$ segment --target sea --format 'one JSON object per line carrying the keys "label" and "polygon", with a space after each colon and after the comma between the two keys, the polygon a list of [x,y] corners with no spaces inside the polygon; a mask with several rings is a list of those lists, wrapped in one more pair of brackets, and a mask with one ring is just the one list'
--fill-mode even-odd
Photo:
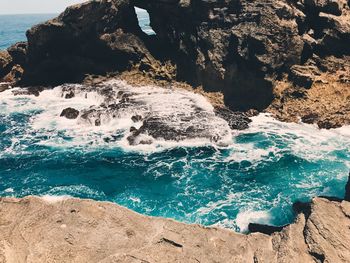
{"label": "sea", "polygon": [[[240,232],[247,232],[249,222],[279,225],[291,223],[296,218],[291,205],[296,201],[307,201],[318,195],[343,197],[350,167],[350,126],[328,130],[320,130],[314,125],[299,123],[283,123],[264,113],[252,118],[252,122],[246,131],[227,130],[224,144],[201,137],[178,141],[154,140],[148,145],[129,146],[126,139],[130,134],[130,127],[135,125],[130,118],[136,110],[125,111],[122,115],[112,118],[105,118],[99,127],[77,119],[72,121],[59,116],[63,108],[72,107],[79,110],[100,104],[103,99],[94,92],[83,91],[70,100],[62,97],[64,87],[60,86],[42,92],[37,96],[22,94],[17,87],[0,93],[0,196],[23,197],[29,195],[37,195],[52,199],[62,196],[84,198],[117,203],[142,214],[176,219],[183,222],[223,227]],[[149,106],[148,111],[157,111],[165,122],[179,112],[201,109],[209,116],[213,116],[213,108],[203,96],[186,91],[165,90],[147,85],[136,97]],[[33,25],[51,18],[56,14],[37,15],[12,15],[0,16],[0,49],[5,49],[15,42],[25,40],[25,31]],[[138,11],[138,15],[144,18],[142,28],[152,35],[147,14]],[[122,82],[113,84],[115,89],[122,87],[132,91],[137,88]],[[219,129],[207,130],[215,136],[228,126],[221,120]],[[193,119],[196,125],[206,125],[206,121]]]}

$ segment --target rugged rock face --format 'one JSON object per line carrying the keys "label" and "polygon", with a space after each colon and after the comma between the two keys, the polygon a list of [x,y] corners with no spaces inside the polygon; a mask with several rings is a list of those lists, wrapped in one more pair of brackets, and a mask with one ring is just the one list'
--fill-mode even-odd
{"label": "rugged rock face", "polygon": [[273,90],[277,80],[289,74],[289,80],[296,85],[310,88],[314,79],[308,75],[313,75],[314,68],[297,66],[312,63],[317,58],[323,58],[330,55],[341,56],[349,54],[350,31],[349,18],[350,13],[348,4],[344,0],[332,1],[248,1],[241,0],[229,1],[206,1],[202,0],[176,1],[152,1],[134,0],[135,4],[148,10],[150,14],[152,27],[160,38],[165,39],[178,51],[175,60],[177,64],[179,77],[197,84],[202,84],[206,89],[224,91],[226,102],[231,108],[243,110],[251,108],[264,109],[270,104],[273,98]]}
{"label": "rugged rock face", "polygon": [[177,64],[179,78],[189,81],[197,85],[201,84],[208,90],[219,90],[224,92],[227,105],[235,109],[244,110],[252,108],[263,109],[269,105],[273,97],[273,79],[275,78],[292,65],[300,62],[303,53],[304,43],[298,31],[297,17],[302,17],[303,13],[293,6],[283,1],[244,1],[240,0],[228,1],[206,1],[202,0],[182,1],[151,1],[135,0],[135,4],[148,10],[150,14],[152,27],[160,38],[165,39],[177,50],[175,60]]}
{"label": "rugged rock face", "polygon": [[350,262],[350,203],[345,201],[340,202],[319,198],[313,199],[307,212],[299,214],[295,222],[281,230],[270,235],[259,233],[245,235],[222,229],[214,228],[207,228],[197,225],[188,225],[170,220],[143,216],[111,203],[96,202],[91,200],[42,198],[34,197],[27,197],[23,199],[5,198],[0,198],[0,259],[4,262],[162,262]]}
{"label": "rugged rock face", "polygon": [[272,104],[269,106],[268,111],[272,113],[281,120],[286,121],[293,121],[298,122],[301,117],[302,122],[311,123],[315,123],[321,128],[335,128],[350,124],[350,56],[342,58],[329,57],[319,62],[322,67],[327,68],[327,71],[318,73],[313,76],[309,71],[308,76],[314,79],[313,83],[310,88],[295,87],[289,83],[283,81],[279,82],[275,89],[275,98]]}
{"label": "rugged rock face", "polygon": [[27,84],[55,84],[67,82],[80,82],[87,73],[104,74],[109,71],[125,70],[133,64],[138,62],[149,54],[140,38],[142,32],[139,27],[134,9],[127,0],[101,0],[99,1],[92,1],[70,7],[58,17],[54,19],[33,27],[27,33],[28,42],[27,59],[27,63],[23,82]]}
{"label": "rugged rock face", "polygon": [[8,52],[6,51],[0,51],[0,78],[3,78],[10,70],[12,63],[12,58]]}
{"label": "rugged rock face", "polygon": [[225,102],[231,109],[246,110],[252,108],[261,110],[270,105],[268,110],[281,120],[296,121],[305,115],[312,114],[319,116],[311,122],[318,124],[320,128],[333,128],[350,123],[348,97],[350,69],[347,65],[349,60],[350,26],[350,14],[349,3],[343,0],[321,1],[306,0],[292,1],[206,1],[202,0],[176,1],[152,1],[134,0],[135,4],[150,11],[151,24],[158,37],[172,44],[175,51],[174,59],[178,69],[178,77],[196,85],[201,84],[207,90],[219,90],[225,94]]}
{"label": "rugged rock face", "polygon": [[[246,111],[250,109],[267,110],[280,119],[290,121],[298,121],[300,117],[317,124],[322,128],[331,128],[350,123],[350,107],[348,101],[350,69],[349,65],[350,49],[350,11],[349,2],[344,0],[326,0],[322,1],[308,0],[258,0],[254,1],[240,0],[105,0],[97,0],[70,7],[57,18],[34,27],[27,32],[28,46],[23,43],[18,44],[8,50],[15,64],[24,69],[23,77],[18,69],[14,80],[21,78],[23,84],[56,84],[66,82],[80,82],[88,74],[105,74],[112,71],[124,72],[133,66],[156,79],[183,80],[195,86],[202,85],[206,91],[221,91],[224,95],[226,104],[232,110]],[[134,6],[145,8],[150,13],[151,25],[157,35],[152,37],[144,35],[138,25]],[[315,118],[303,118],[311,114]],[[168,59],[172,63],[165,63]]]}

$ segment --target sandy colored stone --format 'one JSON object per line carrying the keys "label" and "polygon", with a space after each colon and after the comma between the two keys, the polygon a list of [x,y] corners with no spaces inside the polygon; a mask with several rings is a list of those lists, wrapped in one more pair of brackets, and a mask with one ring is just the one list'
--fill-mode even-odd
{"label": "sandy colored stone", "polygon": [[333,66],[334,71],[330,72],[323,72],[318,75],[310,88],[296,87],[289,82],[284,80],[277,82],[276,86],[274,90],[275,96],[274,100],[267,110],[280,120],[290,122],[298,122],[300,121],[317,124],[320,128],[335,128],[350,124],[350,63],[344,63],[340,60],[341,67]]}
{"label": "sandy colored stone", "polygon": [[295,223],[285,227],[281,232],[274,232],[271,236],[259,233],[244,235],[228,230],[217,228],[208,228],[198,225],[189,225],[167,219],[144,216],[112,203],[75,199],[60,199],[54,200],[36,197],[27,197],[22,199],[4,198],[0,199],[0,262],[124,262],[313,262],[320,258],[325,258],[327,262],[350,262],[350,235],[349,230],[350,220],[342,210],[348,209],[349,203],[344,201],[342,203],[316,197],[311,204],[311,215],[307,218],[303,213],[298,216]]}

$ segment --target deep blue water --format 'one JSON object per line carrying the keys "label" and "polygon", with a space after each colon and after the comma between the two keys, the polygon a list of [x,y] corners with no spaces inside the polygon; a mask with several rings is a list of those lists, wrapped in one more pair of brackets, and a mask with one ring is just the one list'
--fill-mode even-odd
{"label": "deep blue water", "polygon": [[[220,225],[237,230],[246,230],[247,222],[252,221],[281,225],[291,222],[294,217],[291,206],[295,200],[308,200],[315,195],[328,195],[342,197],[350,163],[350,127],[328,131],[320,130],[310,125],[280,123],[270,117],[263,115],[256,117],[248,130],[241,132],[232,132],[232,137],[228,146],[222,147],[208,143],[168,145],[146,149],[127,147],[121,142],[124,130],[114,143],[106,143],[104,139],[107,130],[123,130],[118,125],[111,123],[98,129],[82,126],[77,123],[63,123],[59,115],[65,102],[57,93],[46,93],[38,97],[30,96],[13,96],[11,90],[0,94],[0,196],[48,195],[52,196],[63,195],[112,201],[148,215],[174,218],[186,222],[195,222],[207,225]],[[50,14],[28,16],[0,16],[0,48],[6,48],[12,43],[24,39],[24,33],[31,25],[49,18]],[[84,99],[69,100],[70,106],[93,103]],[[166,111],[168,104],[159,96],[159,103]],[[178,107],[182,107],[180,99]]]}

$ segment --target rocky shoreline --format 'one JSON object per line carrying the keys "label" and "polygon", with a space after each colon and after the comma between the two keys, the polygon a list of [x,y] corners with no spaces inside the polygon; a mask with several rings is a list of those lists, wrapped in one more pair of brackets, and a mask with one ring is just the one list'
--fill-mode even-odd
{"label": "rocky shoreline", "polygon": [[[321,197],[314,198],[310,203],[297,203],[293,206],[297,214],[295,222],[283,227],[274,227],[252,224],[248,228],[257,232],[246,235],[219,228],[185,224],[168,219],[144,216],[112,203],[60,197],[35,197],[31,196],[20,199],[14,198],[0,198],[0,262],[350,262],[350,200],[341,200],[333,198]],[[348,182],[346,194],[348,199],[350,191]]]}
{"label": "rocky shoreline", "polygon": [[[249,117],[260,112],[268,112],[282,121],[314,123],[320,128],[330,129],[350,124],[350,2],[345,0],[246,1],[242,0],[223,1],[189,0],[97,0],[70,7],[56,18],[33,27],[27,33],[28,41],[17,43],[5,51],[0,51],[0,93],[11,86],[23,87],[18,93],[29,93],[37,96],[45,89],[65,83],[78,83],[104,96],[104,102],[94,108],[84,109],[82,113],[73,108],[62,109],[61,117],[72,119],[82,116],[96,126],[101,124],[100,116],[105,113],[118,115],[125,108],[146,106],[133,98],[134,94],[128,90],[118,93],[102,84],[109,80],[124,80],[134,86],[152,85],[165,88],[190,90],[207,97],[214,107],[208,117],[225,119],[231,129],[246,129],[249,125]],[[70,198],[58,199],[33,197],[0,199],[0,262],[350,262],[350,191],[348,182],[345,200],[321,197],[315,198],[308,204],[298,203],[294,205],[297,215],[295,222],[289,226],[277,227],[250,224],[251,234],[245,235],[222,229],[183,224],[172,220],[143,216],[115,204]],[[202,132],[206,137],[206,129],[194,130],[185,124],[178,130],[166,125],[154,115],[146,117],[135,114],[132,121],[141,123],[140,127],[130,129],[129,144],[148,144],[139,135],[150,135],[154,138],[169,139],[187,139]],[[147,36],[139,27],[134,7],[145,8],[149,13],[155,36]],[[74,86],[66,85],[64,91],[65,100],[75,96]],[[209,113],[193,107],[195,117]],[[200,119],[201,124],[207,124],[205,119]],[[186,116],[179,116],[187,122]]]}
{"label": "rocky shoreline", "polygon": [[[349,100],[350,80],[349,50],[350,34],[350,11],[349,2],[344,0],[308,1],[304,0],[292,1],[214,1],[194,0],[188,1],[100,0],[88,2],[70,7],[58,17],[34,27],[27,32],[28,41],[15,44],[7,50],[0,53],[0,79],[8,84],[2,83],[0,89],[5,89],[6,85],[35,86],[50,86],[69,82],[82,83],[92,75],[105,76],[122,75],[133,82],[143,85],[150,79],[157,83],[170,83],[182,86],[182,82],[195,89],[222,94],[224,104],[232,111],[266,111],[271,113],[277,118],[284,121],[315,123],[321,128],[334,128],[350,124],[350,109]],[[144,8],[149,12],[152,27],[157,35],[150,36],[144,33],[139,26],[134,7]],[[146,77],[135,81],[130,79],[129,71],[135,71]]]}

